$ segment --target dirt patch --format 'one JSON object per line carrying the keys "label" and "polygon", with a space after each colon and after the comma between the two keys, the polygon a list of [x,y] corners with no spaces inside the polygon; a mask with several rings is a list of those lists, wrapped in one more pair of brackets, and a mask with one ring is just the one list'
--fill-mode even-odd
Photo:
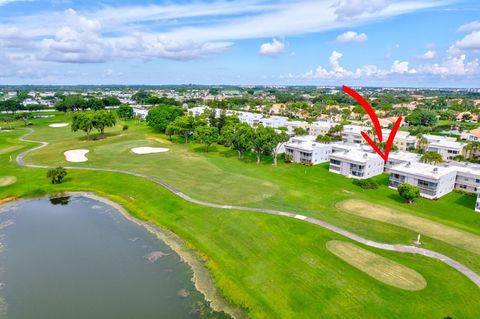
{"label": "dirt patch", "polygon": [[4,187],[15,183],[17,182],[17,178],[14,176],[2,176],[4,177],[0,177],[0,187]]}
{"label": "dirt patch", "polygon": [[164,144],[172,144],[172,142],[166,139],[160,138],[161,137],[156,137],[149,135],[145,135],[146,139],[151,140]]}
{"label": "dirt patch", "polygon": [[428,284],[423,276],[414,270],[400,264],[384,257],[362,248],[352,243],[335,240],[327,242],[326,246],[329,251],[347,263],[377,280],[394,287],[406,290],[415,291],[424,289]]}
{"label": "dirt patch", "polygon": [[0,204],[3,204],[14,201],[18,198],[15,197],[6,197],[8,198],[0,199]]}
{"label": "dirt patch", "polygon": [[366,218],[384,222],[406,228],[430,237],[475,253],[480,255],[480,236],[458,229],[424,218],[401,212],[382,206],[373,204],[365,201],[352,199],[339,203],[337,207],[352,214]]}

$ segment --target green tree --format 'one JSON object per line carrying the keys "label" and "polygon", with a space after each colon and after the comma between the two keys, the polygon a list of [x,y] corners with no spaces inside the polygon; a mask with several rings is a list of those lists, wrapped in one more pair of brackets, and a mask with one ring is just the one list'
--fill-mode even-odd
{"label": "green tree", "polygon": [[81,131],[85,132],[87,136],[87,140],[91,139],[90,138],[90,134],[94,127],[92,112],[83,112],[81,113],[77,113],[73,114],[72,118],[71,129],[74,132]]}
{"label": "green tree", "polygon": [[424,153],[420,160],[425,163],[432,163],[434,164],[443,162],[443,159],[440,153],[434,152],[429,151]]}
{"label": "green tree", "polygon": [[47,171],[47,178],[50,178],[52,184],[61,184],[63,180],[67,175],[67,172],[65,168],[61,167],[56,167],[58,168],[52,169]]}
{"label": "green tree", "polygon": [[117,113],[120,119],[124,120],[128,120],[133,118],[134,116],[134,112],[132,107],[131,107],[127,104],[123,104],[117,109]]}
{"label": "green tree", "polygon": [[245,152],[252,149],[252,144],[254,131],[252,127],[245,123],[231,123],[222,128],[222,138],[227,146],[230,146],[237,151],[239,159],[243,159]]}
{"label": "green tree", "polygon": [[184,115],[183,110],[179,108],[174,106],[164,105],[158,105],[158,106],[151,108],[148,113],[146,119],[148,126],[157,131],[161,132],[165,132],[168,125],[172,122],[178,117]]}
{"label": "green tree", "polygon": [[188,143],[188,139],[190,135],[195,130],[196,122],[194,117],[192,116],[180,116],[176,118],[175,119],[175,120],[168,125],[167,129],[168,133],[166,134],[173,133],[183,137],[185,141],[185,143]]}
{"label": "green tree", "polygon": [[303,136],[308,134],[307,130],[301,127],[297,127],[293,130],[295,134],[295,136]]}
{"label": "green tree", "polygon": [[272,131],[275,131],[271,128],[260,125],[254,129],[252,144],[252,148],[256,155],[256,164],[260,164],[262,154],[270,154],[271,152],[272,143],[271,141],[273,136]]}
{"label": "green tree", "polygon": [[406,116],[405,120],[412,125],[417,126],[433,126],[436,124],[437,120],[437,116],[435,112],[429,110],[421,109],[416,109],[412,112],[407,116]]}
{"label": "green tree", "polygon": [[420,196],[420,192],[418,187],[409,184],[403,183],[399,185],[397,189],[400,196],[401,197],[405,199],[409,204],[413,203],[414,199],[418,198]]}
{"label": "green tree", "polygon": [[106,127],[114,127],[116,124],[116,118],[113,112],[102,110],[101,111],[97,111],[93,113],[93,126],[100,132],[102,140],[105,137],[104,132]]}
{"label": "green tree", "polygon": [[201,126],[197,127],[193,136],[194,139],[201,143],[205,145],[205,152],[208,152],[209,150],[210,145],[218,141],[219,137],[218,129],[216,127],[208,126],[204,125],[206,126]]}
{"label": "green tree", "polygon": [[330,135],[326,134],[327,135],[321,135],[317,136],[316,141],[316,142],[328,144],[332,142],[333,140],[333,139]]}
{"label": "green tree", "polygon": [[96,110],[100,110],[105,108],[105,104],[104,103],[101,99],[95,98],[91,98],[87,100],[86,103],[88,109],[96,111]]}
{"label": "green tree", "polygon": [[102,99],[102,103],[106,106],[117,106],[121,104],[120,100],[116,97],[112,96],[110,96]]}
{"label": "green tree", "polygon": [[272,154],[273,165],[277,165],[277,160],[279,151],[280,151],[285,143],[289,141],[290,137],[287,133],[283,132],[278,133],[273,130],[273,132],[271,132],[271,138],[269,143],[267,146],[270,150],[271,156]]}

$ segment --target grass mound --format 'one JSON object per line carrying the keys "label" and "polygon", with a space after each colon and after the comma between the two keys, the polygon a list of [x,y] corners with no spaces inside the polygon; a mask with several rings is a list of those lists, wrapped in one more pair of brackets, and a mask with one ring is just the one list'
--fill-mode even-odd
{"label": "grass mound", "polygon": [[426,281],[422,275],[415,271],[409,268],[384,257],[364,249],[351,243],[335,240],[333,240],[326,243],[326,246],[329,251],[349,264],[379,281],[394,287],[406,290],[415,291],[424,289],[427,285]]}

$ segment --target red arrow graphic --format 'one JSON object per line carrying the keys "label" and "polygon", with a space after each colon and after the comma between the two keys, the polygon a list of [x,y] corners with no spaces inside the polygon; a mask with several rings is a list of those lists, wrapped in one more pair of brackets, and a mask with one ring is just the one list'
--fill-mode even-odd
{"label": "red arrow graphic", "polygon": [[[369,116],[373,124],[379,141],[382,142],[383,139],[382,134],[382,130],[378,118],[370,104],[359,94],[354,90],[344,85],[342,88],[344,92],[348,94],[358,102],[365,110]],[[382,158],[386,162],[388,159],[389,153],[395,137],[397,133],[403,119],[400,116],[396,121],[392,129],[388,139],[385,145],[385,148],[383,152],[380,149],[370,137],[366,133],[362,131],[361,133],[363,137],[369,144]]]}

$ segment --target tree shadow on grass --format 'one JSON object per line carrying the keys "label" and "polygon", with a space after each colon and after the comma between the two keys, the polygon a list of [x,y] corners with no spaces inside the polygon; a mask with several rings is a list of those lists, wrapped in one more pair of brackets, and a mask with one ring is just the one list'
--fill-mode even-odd
{"label": "tree shadow on grass", "polygon": [[115,137],[120,137],[118,136],[125,135],[125,136],[129,133],[123,132],[107,132],[104,134],[104,138],[102,138],[100,133],[98,133],[90,134],[90,139],[88,140],[86,135],[83,135],[78,138],[79,141],[87,141],[87,142],[92,141],[99,141],[104,140]]}
{"label": "tree shadow on grass", "polygon": [[456,204],[463,206],[470,209],[474,209],[476,204],[476,200],[477,198],[475,194],[470,194],[464,193],[463,196],[459,196],[455,201]]}
{"label": "tree shadow on grass", "polygon": [[398,203],[401,204],[405,204],[405,200],[402,198],[397,194],[391,194],[387,196],[387,197],[393,201]]}

